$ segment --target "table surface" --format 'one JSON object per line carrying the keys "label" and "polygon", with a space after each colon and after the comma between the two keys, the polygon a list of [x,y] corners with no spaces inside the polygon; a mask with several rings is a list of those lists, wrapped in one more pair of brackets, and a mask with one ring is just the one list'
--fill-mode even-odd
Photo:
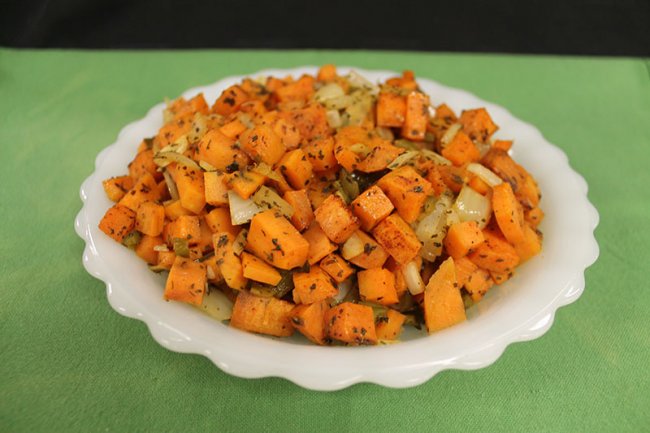
{"label": "table surface", "polygon": [[[348,51],[193,51],[121,52],[21,51],[0,49],[0,214],[2,218],[0,253],[0,431],[20,432],[59,431],[398,431],[640,431],[650,429],[650,285],[642,267],[650,262],[650,61],[646,59],[555,57]],[[75,235],[72,222],[81,205],[78,193],[81,182],[92,172],[96,153],[114,141],[119,130],[167,96],[173,98],[189,87],[210,83],[228,75],[252,73],[262,68],[331,63],[374,69],[414,69],[416,75],[461,88],[508,108],[514,115],[537,126],[549,141],[566,151],[571,164],[590,184],[589,197],[602,217],[595,233],[601,249],[599,260],[586,271],[586,289],[579,301],[558,311],[552,329],[538,340],[511,345],[494,365],[477,371],[444,371],[422,385],[407,389],[390,389],[365,383],[332,393],[308,391],[279,378],[247,380],[226,375],[204,357],[168,352],[152,340],[144,323],[122,317],[108,306],[104,284],[88,275],[80,263],[84,242]]]}

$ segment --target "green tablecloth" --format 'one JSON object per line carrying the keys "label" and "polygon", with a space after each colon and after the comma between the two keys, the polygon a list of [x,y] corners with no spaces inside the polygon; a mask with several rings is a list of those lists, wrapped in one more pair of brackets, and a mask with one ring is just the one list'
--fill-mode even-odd
{"label": "green tablecloth", "polygon": [[[648,431],[650,425],[650,284],[643,267],[650,263],[650,64],[647,60],[517,56],[315,51],[89,52],[0,50],[0,214],[2,223],[0,249],[0,432],[66,431],[437,431]],[[586,290],[578,302],[560,310],[550,331],[540,339],[511,346],[494,365],[477,371],[445,371],[420,387],[398,390],[363,384],[333,393],[307,391],[281,379],[246,380],[226,375],[204,357],[167,352],[152,339],[143,323],[119,316],[106,302],[104,284],[87,274],[80,263],[84,243],[74,233],[73,220],[81,205],[77,192],[82,181],[92,171],[96,153],[112,142],[123,125],[139,118],[165,96],[173,97],[189,87],[209,83],[231,74],[248,74],[267,67],[287,67],[330,62],[374,69],[413,69],[417,75],[467,90],[508,108],[515,116],[535,124],[545,136],[568,154],[571,164],[590,184],[589,196],[602,216],[596,235],[601,248],[600,258],[586,273]]]}

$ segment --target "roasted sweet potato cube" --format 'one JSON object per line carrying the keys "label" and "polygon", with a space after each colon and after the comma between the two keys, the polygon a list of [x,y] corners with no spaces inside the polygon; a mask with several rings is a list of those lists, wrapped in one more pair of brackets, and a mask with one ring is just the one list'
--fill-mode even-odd
{"label": "roasted sweet potato cube", "polygon": [[121,176],[117,177],[113,177],[102,182],[104,190],[108,198],[113,202],[117,202],[133,187],[134,183],[133,179],[129,176]]}
{"label": "roasted sweet potato cube", "polygon": [[279,163],[279,167],[280,171],[292,187],[296,189],[301,189],[306,187],[309,183],[312,173],[312,166],[302,149],[295,149],[285,154]]}
{"label": "roasted sweet potato cube", "polygon": [[276,94],[280,102],[295,101],[297,100],[302,101],[308,101],[314,93],[314,77],[309,75],[304,75],[295,81],[277,89]]}
{"label": "roasted sweet potato cube", "polygon": [[345,281],[348,277],[354,273],[354,269],[339,255],[335,253],[331,253],[325,257],[320,261],[320,267],[338,283]]}
{"label": "roasted sweet potato cube", "polygon": [[219,132],[232,139],[237,140],[242,133],[248,128],[242,121],[236,118],[225,124],[219,128]]}
{"label": "roasted sweet potato cube", "polygon": [[331,195],[315,210],[315,219],[328,237],[335,243],[343,243],[359,228],[360,224],[358,219],[350,210],[343,200],[338,195]]}
{"label": "roasted sweet potato cube", "polygon": [[135,183],[144,173],[148,173],[152,175],[154,179],[159,180],[162,178],[162,174],[157,171],[158,167],[154,161],[153,156],[153,149],[145,149],[137,154],[135,158],[128,164],[129,171],[129,175]]}
{"label": "roasted sweet potato cube", "polygon": [[414,90],[413,92],[409,93],[406,99],[406,111],[404,124],[402,127],[402,136],[410,140],[419,141],[424,140],[429,117],[428,113],[429,99],[428,95]]}
{"label": "roasted sweet potato cube", "polygon": [[505,181],[509,183],[517,198],[526,209],[537,207],[541,196],[539,189],[533,177],[522,167],[511,158],[506,151],[492,147],[481,159],[481,163],[494,172]]}
{"label": "roasted sweet potato cube", "polygon": [[376,118],[377,126],[388,127],[403,127],[406,115],[406,97],[394,92],[383,92],[379,94],[376,109]]}
{"label": "roasted sweet potato cube", "polygon": [[215,206],[227,206],[229,203],[227,193],[228,189],[224,181],[227,175],[224,173],[217,171],[203,172],[204,179],[205,197],[206,203]]}
{"label": "roasted sweet potato cube", "polygon": [[334,287],[329,276],[318,266],[310,267],[310,271],[305,273],[299,272],[293,273],[293,284],[294,282],[293,297],[294,303],[299,304],[308,304],[325,300],[334,296],[338,293],[338,289]]}
{"label": "roasted sweet potato cube", "polygon": [[264,183],[267,177],[254,171],[246,170],[240,170],[232,173],[226,176],[225,180],[226,186],[236,192],[242,199],[247,199],[255,193]]}
{"label": "roasted sweet potato cube", "polygon": [[177,256],[171,269],[165,286],[164,297],[167,300],[174,300],[189,303],[195,305],[201,305],[206,286],[206,270],[204,264],[182,257]]}
{"label": "roasted sweet potato cube", "polygon": [[176,220],[179,216],[184,215],[193,215],[193,213],[182,207],[180,200],[172,200],[174,201],[165,202],[163,205],[165,210],[165,214],[166,218],[172,221]]}
{"label": "roasted sweet potato cube", "polygon": [[376,328],[377,338],[380,340],[386,340],[390,341],[398,339],[402,331],[402,326],[406,319],[406,316],[396,310],[389,308],[385,317],[379,317],[376,324]]}
{"label": "roasted sweet potato cube", "polygon": [[239,147],[234,140],[228,137],[215,129],[211,129],[203,136],[199,142],[195,159],[206,162],[217,169],[224,171],[233,171],[244,167],[248,164],[249,158]]}
{"label": "roasted sweet potato cube", "polygon": [[329,254],[337,249],[337,245],[333,244],[321,228],[317,222],[312,222],[308,230],[306,230],[303,234],[304,239],[309,243],[309,247],[308,262],[312,265],[316,263]]}
{"label": "roasted sweet potato cube", "polygon": [[514,244],[515,250],[520,259],[520,262],[524,262],[536,255],[541,251],[542,245],[541,239],[537,232],[526,223],[524,226],[524,233],[523,238],[521,241]]}
{"label": "roasted sweet potato cube", "polygon": [[480,301],[487,292],[493,285],[494,283],[490,273],[480,268],[476,268],[468,277],[464,285],[465,289],[469,294],[474,303]]}
{"label": "roasted sweet potato cube", "polygon": [[465,308],[459,288],[456,279],[454,260],[450,257],[442,263],[438,269],[429,280],[424,293],[424,314],[426,326],[429,333],[443,329],[466,320]]}
{"label": "roasted sweet potato cube", "polygon": [[248,282],[247,278],[245,277],[241,260],[234,252],[234,244],[235,238],[231,233],[225,232],[218,232],[213,235],[214,254],[216,258],[216,263],[228,287],[239,291],[244,290]]}
{"label": "roasted sweet potato cube", "polygon": [[363,305],[346,302],[330,308],[325,314],[325,321],[327,329],[327,333],[330,338],[352,345],[372,345],[377,343],[377,339],[373,311],[371,307]]}
{"label": "roasted sweet potato cube", "polygon": [[377,172],[386,169],[398,156],[404,152],[404,149],[393,145],[388,141],[380,142],[375,139],[375,143],[368,154],[357,165],[357,170],[368,173]]}
{"label": "roasted sweet potato cube", "polygon": [[507,242],[503,236],[490,230],[484,229],[483,232],[485,241],[475,249],[475,251],[468,255],[468,258],[479,267],[489,271],[500,272],[510,272],[519,264],[520,259],[515,249],[511,244]]}
{"label": "roasted sweet potato cube", "polygon": [[136,213],[127,207],[117,204],[107,210],[98,227],[106,234],[115,240],[121,243],[124,239],[124,237],[132,231],[135,225]]}
{"label": "roasted sweet potato cube", "polygon": [[395,277],[393,273],[387,269],[381,268],[373,268],[358,272],[359,293],[362,300],[369,302],[377,303],[383,305],[391,305],[399,302],[395,286]]}
{"label": "roasted sweet potato cube", "polygon": [[357,230],[350,238],[355,237],[360,241],[363,246],[363,252],[356,256],[349,258],[349,261],[359,267],[366,269],[381,267],[389,257],[388,252],[377,242],[370,236],[361,230]]}
{"label": "roasted sweet potato cube", "polygon": [[478,268],[474,263],[465,256],[454,260],[455,265],[456,275],[458,286],[462,288],[466,284],[470,277]]}
{"label": "roasted sweet potato cube", "polygon": [[285,192],[283,197],[285,201],[291,205],[294,210],[291,220],[292,223],[297,230],[302,231],[309,227],[314,220],[314,215],[310,200],[306,190],[304,189],[294,191],[289,191]]}
{"label": "roasted sweet potato cube", "polygon": [[317,80],[325,82],[331,81],[335,79],[337,75],[336,66],[332,64],[325,64],[319,68],[317,75]]}
{"label": "roasted sweet potato cube", "polygon": [[410,226],[397,214],[393,213],[378,224],[372,232],[373,236],[382,247],[399,263],[404,265],[417,257],[421,248],[421,244]]}
{"label": "roasted sweet potato cube", "polygon": [[282,337],[293,335],[294,329],[291,323],[291,312],[295,306],[292,303],[271,297],[262,297],[251,294],[246,291],[240,291],[236,297],[230,321],[230,326],[246,331]]}
{"label": "roasted sweet potato cube", "polygon": [[223,91],[212,107],[212,111],[215,113],[226,116],[236,111],[240,106],[243,103],[250,99],[250,97],[247,92],[243,90],[241,86],[237,85],[233,85]]}
{"label": "roasted sweet potato cube", "polygon": [[213,233],[222,232],[230,232],[233,236],[237,234],[239,230],[238,228],[232,225],[230,213],[228,208],[215,208],[205,215],[205,221],[208,227]]}
{"label": "roasted sweet potato cube", "polygon": [[291,323],[295,329],[301,333],[311,341],[322,346],[327,342],[325,324],[325,314],[329,307],[327,301],[321,301],[310,304],[304,304],[296,305],[290,313]]}
{"label": "roasted sweet potato cube", "polygon": [[125,194],[119,202],[120,205],[125,206],[135,212],[141,203],[148,201],[157,201],[159,198],[159,192],[156,181],[150,173],[146,172],[136,181],[134,186]]}
{"label": "roasted sweet potato cube", "polygon": [[490,137],[498,128],[496,124],[495,124],[485,108],[477,108],[479,109],[464,110],[461,114],[459,121],[463,126],[463,130],[472,140],[476,140],[483,143],[487,142]]}
{"label": "roasted sweet potato cube", "polygon": [[174,238],[187,240],[189,245],[190,244],[194,245],[200,241],[201,236],[200,219],[198,216],[190,215],[180,215],[175,221],[171,222],[166,225],[166,243],[171,244]]}
{"label": "roasted sweet potato cube", "polygon": [[145,202],[140,204],[136,213],[136,224],[135,226],[137,230],[146,235],[153,236],[157,236],[161,234],[163,229],[165,217],[165,210],[163,206],[153,202]]}
{"label": "roasted sweet potato cube", "polygon": [[289,124],[295,126],[298,130],[302,138],[303,142],[308,142],[317,138],[327,137],[331,135],[331,129],[327,121],[327,116],[325,108],[321,105],[317,104],[311,104],[303,108],[279,113],[280,118],[287,120]]}
{"label": "roasted sweet potato cube", "polygon": [[245,132],[241,136],[241,142],[242,148],[250,158],[257,162],[263,162],[271,166],[278,162],[284,154],[286,149],[280,137],[274,132],[270,126],[264,124],[260,124]]}
{"label": "roasted sweet potato cube", "polygon": [[376,224],[384,218],[391,214],[394,208],[393,204],[390,200],[384,193],[380,187],[374,185],[363,192],[350,204],[353,212],[359,219],[362,228],[366,231],[372,230]]}
{"label": "roasted sweet potato cube", "polygon": [[422,207],[428,196],[433,193],[433,189],[430,183],[419,175],[412,166],[403,166],[383,176],[377,183],[396,208],[398,213],[406,222],[410,223],[416,220],[421,212]]}
{"label": "roasted sweet potato cube", "polygon": [[251,222],[247,242],[247,249],[268,263],[278,268],[288,270],[303,265],[307,259],[310,246],[308,242],[282,214],[273,210],[268,210],[254,216]]}
{"label": "roasted sweet potato cube", "polygon": [[444,240],[444,245],[448,254],[455,259],[463,257],[476,249],[476,248],[484,242],[484,236],[476,221],[466,221],[451,225]]}
{"label": "roasted sweet potato cube", "polygon": [[146,262],[151,265],[156,265],[158,262],[158,258],[159,252],[153,248],[164,243],[160,236],[153,236],[143,235],[135,248],[135,251],[138,256]]}
{"label": "roasted sweet potato cube", "polygon": [[459,166],[472,162],[475,162],[479,160],[481,156],[479,149],[472,141],[469,136],[462,131],[458,131],[452,140],[442,150],[442,155],[451,161],[454,165]]}
{"label": "roasted sweet potato cube", "polygon": [[258,258],[243,251],[240,256],[243,270],[243,276],[248,279],[274,286],[278,284],[283,276],[274,268]]}
{"label": "roasted sweet potato cube", "polygon": [[334,153],[335,142],[333,137],[324,137],[312,141],[304,145],[302,148],[306,155],[308,160],[311,164],[314,172],[323,172],[338,167],[338,162]]}
{"label": "roasted sweet potato cube", "polygon": [[203,172],[199,169],[178,165],[174,163],[169,165],[167,168],[177,186],[180,202],[184,208],[196,214],[200,214],[206,204],[205,197],[204,177]]}

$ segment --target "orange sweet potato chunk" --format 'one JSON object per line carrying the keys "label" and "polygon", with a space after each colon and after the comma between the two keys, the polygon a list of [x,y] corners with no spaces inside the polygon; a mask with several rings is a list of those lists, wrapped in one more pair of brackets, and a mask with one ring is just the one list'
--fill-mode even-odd
{"label": "orange sweet potato chunk", "polygon": [[273,130],[269,125],[260,124],[242,134],[241,141],[242,148],[253,161],[260,162],[260,161],[272,166],[280,160],[284,154],[286,149],[281,139]]}
{"label": "orange sweet potato chunk", "polygon": [[286,191],[283,197],[285,201],[291,205],[294,210],[291,220],[292,223],[297,230],[302,231],[309,227],[314,220],[314,215],[310,200],[306,190],[304,189],[294,191]]}
{"label": "orange sweet potato chunk", "polygon": [[216,259],[216,263],[228,287],[240,291],[244,290],[248,282],[247,278],[244,276],[244,272],[241,260],[234,252],[234,245],[235,237],[231,234],[227,232],[218,232],[213,235],[213,245]]}
{"label": "orange sweet potato chunk", "polygon": [[451,326],[466,320],[465,308],[456,279],[454,260],[451,257],[444,261],[430,279],[426,287],[424,294],[424,314],[426,326],[429,333],[431,333]]}
{"label": "orange sweet potato chunk", "polygon": [[304,188],[308,185],[313,172],[312,166],[306,155],[302,149],[295,149],[285,154],[279,163],[279,167],[280,171],[292,187],[296,189],[300,189]]}
{"label": "orange sweet potato chunk", "polygon": [[354,269],[339,255],[335,253],[331,253],[322,259],[319,265],[328,275],[338,283],[340,283],[344,281],[354,273]]}
{"label": "orange sweet potato chunk", "polygon": [[274,286],[278,284],[282,277],[276,269],[254,256],[243,251],[241,255],[241,260],[243,271],[243,276],[248,279]]}
{"label": "orange sweet potato chunk", "polygon": [[240,291],[236,297],[230,321],[230,326],[246,331],[275,336],[284,337],[292,335],[294,331],[291,319],[291,313],[294,307],[292,303],[271,297],[262,297],[251,294],[246,291]]}
{"label": "orange sweet potato chunk", "polygon": [[195,305],[201,305],[206,285],[206,270],[204,264],[182,257],[176,257],[168,277],[165,288],[164,297],[167,300],[174,300],[189,303]]}
{"label": "orange sweet potato chunk", "polygon": [[390,341],[398,339],[402,331],[402,327],[406,319],[406,316],[399,312],[393,309],[388,309],[385,317],[380,317],[376,326],[377,339],[382,340],[386,340]]}
{"label": "orange sweet potato chunk", "polygon": [[135,225],[136,213],[129,208],[118,204],[117,204],[107,210],[98,227],[106,234],[118,242],[122,242],[125,236],[131,232]]}
{"label": "orange sweet potato chunk", "polygon": [[484,236],[476,221],[466,221],[454,224],[450,227],[444,240],[444,245],[448,254],[455,259],[463,257],[474,250],[484,242]]}
{"label": "orange sweet potato chunk", "polygon": [[393,213],[378,224],[372,232],[377,242],[399,263],[404,265],[417,257],[421,248],[421,244],[410,226],[397,214]]}
{"label": "orange sweet potato chunk", "polygon": [[451,161],[454,165],[459,166],[472,162],[475,162],[479,160],[481,156],[479,149],[472,141],[469,136],[462,131],[458,131],[458,132],[451,141],[442,150],[442,155]]}
{"label": "orange sweet potato chunk", "polygon": [[381,268],[373,268],[358,272],[359,293],[362,300],[369,302],[377,303],[383,305],[391,305],[399,302],[395,285],[395,277],[393,273],[387,269]]}
{"label": "orange sweet potato chunk", "polygon": [[352,235],[357,237],[363,244],[363,252],[356,256],[350,258],[349,261],[355,265],[364,269],[368,269],[381,267],[385,263],[389,256],[388,252],[373,238],[361,230],[358,230]]}
{"label": "orange sweet potato chunk", "polygon": [[419,141],[424,140],[428,121],[428,114],[429,98],[426,94],[419,92],[410,92],[406,99],[406,111],[404,124],[402,128],[402,136],[410,140]]}
{"label": "orange sweet potato chunk", "polygon": [[352,345],[373,345],[377,343],[377,338],[372,307],[346,302],[330,308],[325,314],[325,321],[327,329],[327,333],[330,338]]}
{"label": "orange sweet potato chunk", "polygon": [[428,196],[433,193],[433,189],[430,183],[419,175],[412,166],[403,166],[383,176],[377,183],[396,208],[400,216],[408,223],[415,221],[421,212],[421,209]]}
{"label": "orange sweet potato chunk", "polygon": [[374,185],[363,192],[350,204],[353,212],[359,219],[362,228],[366,231],[372,230],[377,223],[389,215],[393,212],[394,206],[390,200],[384,193],[380,187]]}
{"label": "orange sweet potato chunk", "polygon": [[293,290],[293,299],[295,304],[308,304],[322,301],[332,297],[338,293],[338,289],[333,285],[330,278],[320,267],[315,266],[310,268],[308,273],[297,272],[293,274],[294,289]]}
{"label": "orange sweet potato chunk", "polygon": [[477,108],[479,109],[464,110],[461,114],[459,121],[463,126],[463,131],[473,140],[485,143],[498,128],[496,124],[495,124],[485,108]]}
{"label": "orange sweet potato chunk", "polygon": [[350,210],[343,200],[338,195],[329,195],[315,211],[315,218],[326,235],[334,242],[339,244],[344,242],[359,228],[360,224],[358,219]]}
{"label": "orange sweet potato chunk", "polygon": [[323,258],[337,249],[337,246],[331,242],[320,226],[317,222],[313,222],[308,229],[303,234],[304,239],[309,243],[308,263],[311,265],[315,264]]}
{"label": "orange sweet potato chunk", "polygon": [[271,265],[281,269],[288,270],[303,265],[307,259],[310,247],[309,243],[281,213],[272,210],[268,210],[254,216],[251,222],[247,242],[247,249]]}
{"label": "orange sweet potato chunk", "polygon": [[406,105],[406,98],[402,95],[392,92],[383,92],[379,94],[376,109],[377,125],[384,127],[402,127],[404,124],[407,110]]}
{"label": "orange sweet potato chunk", "polygon": [[223,91],[212,107],[212,111],[221,115],[228,115],[236,111],[240,106],[243,103],[250,99],[250,97],[247,92],[243,90],[241,86],[237,85],[233,85]]}
{"label": "orange sweet potato chunk", "polygon": [[137,230],[146,235],[153,236],[157,236],[162,233],[165,217],[165,210],[163,206],[153,202],[143,202],[138,208],[136,215],[136,222],[135,226]]}
{"label": "orange sweet potato chunk", "polygon": [[479,267],[489,271],[500,272],[510,272],[519,264],[520,258],[515,249],[503,236],[492,231],[485,229],[483,231],[485,242],[478,246],[475,251],[468,255],[468,258]]}
{"label": "orange sweet potato chunk", "polygon": [[129,176],[121,176],[117,177],[113,177],[102,182],[104,190],[108,198],[113,202],[117,202],[132,188],[134,183],[132,178]]}
{"label": "orange sweet potato chunk", "polygon": [[301,333],[311,341],[319,345],[323,345],[327,343],[325,324],[325,314],[329,307],[327,301],[321,301],[310,304],[304,304],[296,305],[290,313],[291,323],[295,329]]}
{"label": "orange sweet potato chunk", "polygon": [[248,163],[249,159],[245,153],[241,150],[234,140],[228,137],[215,129],[211,129],[203,136],[199,142],[195,159],[198,161],[204,161],[219,170],[226,171],[233,171],[245,167]]}

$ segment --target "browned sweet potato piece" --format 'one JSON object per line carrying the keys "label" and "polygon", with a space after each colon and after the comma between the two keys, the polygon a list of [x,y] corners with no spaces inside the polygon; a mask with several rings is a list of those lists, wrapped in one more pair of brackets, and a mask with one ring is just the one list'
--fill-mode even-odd
{"label": "browned sweet potato piece", "polygon": [[289,336],[293,334],[294,328],[291,324],[291,312],[295,306],[292,303],[271,297],[261,297],[253,295],[246,291],[241,291],[237,296],[233,308],[232,315],[230,321],[230,326],[247,331],[281,337]]}

